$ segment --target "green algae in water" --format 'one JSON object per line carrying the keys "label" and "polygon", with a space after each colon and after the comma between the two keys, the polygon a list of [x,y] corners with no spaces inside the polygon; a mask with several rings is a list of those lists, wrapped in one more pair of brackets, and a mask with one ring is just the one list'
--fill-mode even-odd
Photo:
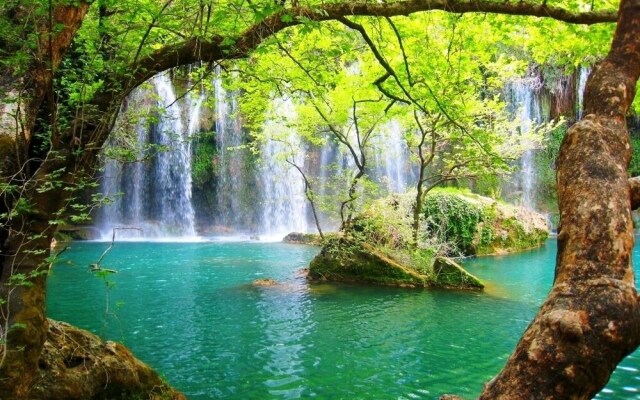
{"label": "green algae in water", "polygon": [[[304,398],[333,399],[434,399],[443,393],[455,393],[470,399],[478,394],[483,384],[498,372],[549,290],[552,280],[556,249],[555,241],[549,241],[544,248],[520,254],[467,260],[465,267],[489,284],[486,292],[431,291],[349,285],[308,285],[295,271],[306,266],[318,250],[312,247],[281,244],[245,243],[118,243],[103,261],[104,267],[120,271],[108,278],[116,284],[110,289],[86,268],[100,256],[107,243],[74,243],[54,269],[49,281],[48,310],[50,316],[83,327],[110,339],[123,341],[137,356],[155,368],[191,399],[283,399]],[[638,399],[640,356],[635,353],[623,361],[599,399]],[[267,278],[278,280],[279,285],[255,288],[253,281]]]}

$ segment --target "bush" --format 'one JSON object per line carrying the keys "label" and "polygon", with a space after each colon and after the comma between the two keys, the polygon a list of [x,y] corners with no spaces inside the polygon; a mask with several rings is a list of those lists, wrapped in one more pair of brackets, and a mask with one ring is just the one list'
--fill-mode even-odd
{"label": "bush", "polygon": [[482,208],[454,194],[443,192],[437,192],[429,195],[426,199],[423,206],[425,221],[425,232],[427,236],[435,237],[441,242],[450,244],[449,252],[453,255],[464,255],[473,253],[473,243],[478,224],[484,220]]}

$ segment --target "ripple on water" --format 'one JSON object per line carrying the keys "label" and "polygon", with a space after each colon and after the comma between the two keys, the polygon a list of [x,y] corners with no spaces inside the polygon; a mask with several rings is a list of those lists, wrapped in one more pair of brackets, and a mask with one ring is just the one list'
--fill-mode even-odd
{"label": "ripple on water", "polygon": [[[48,309],[53,318],[65,320],[113,339],[122,340],[191,399],[290,399],[315,397],[321,399],[433,399],[444,393],[456,393],[468,398],[476,396],[484,383],[499,371],[551,285],[555,249],[553,241],[543,250],[518,255],[465,261],[471,272],[494,284],[488,294],[441,291],[424,291],[350,285],[309,285],[294,273],[318,252],[312,247],[254,243],[211,243],[118,243],[105,259],[104,264],[121,272],[110,277],[116,285],[110,289],[85,268],[104,252],[105,243],[77,243],[63,255],[63,262],[55,267],[49,282]],[[622,362],[606,389],[596,396],[600,399],[640,399],[640,361],[635,353]],[[274,279],[281,283],[272,287],[253,287],[256,276]],[[105,314],[108,297],[111,312],[117,316]],[[77,267],[66,266],[67,260]]]}

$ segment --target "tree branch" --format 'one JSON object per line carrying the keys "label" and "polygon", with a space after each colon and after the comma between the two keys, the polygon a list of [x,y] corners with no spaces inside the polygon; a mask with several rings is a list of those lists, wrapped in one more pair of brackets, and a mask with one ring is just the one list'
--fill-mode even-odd
{"label": "tree branch", "polygon": [[484,0],[407,0],[389,3],[351,2],[336,4],[326,4],[315,8],[303,7],[296,7],[276,12],[259,23],[252,26],[235,38],[224,39],[220,36],[213,36],[208,40],[193,38],[177,44],[165,47],[141,59],[131,70],[136,71],[132,82],[136,86],[158,73],[176,66],[185,65],[200,61],[241,58],[257,47],[266,38],[289,27],[299,25],[309,21],[327,21],[352,16],[388,17],[408,15],[419,12],[439,10],[455,13],[487,13],[548,18],[569,23],[589,25],[616,21],[617,14],[616,10],[581,12],[574,12],[564,8],[535,3],[531,1],[522,1],[515,3]]}

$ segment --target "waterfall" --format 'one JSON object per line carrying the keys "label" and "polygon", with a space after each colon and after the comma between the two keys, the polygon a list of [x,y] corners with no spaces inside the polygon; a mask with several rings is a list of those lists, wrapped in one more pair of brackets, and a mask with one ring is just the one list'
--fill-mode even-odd
{"label": "waterfall", "polygon": [[[539,97],[539,92],[543,85],[538,75],[512,81],[508,83],[505,92],[507,100],[511,107],[511,111],[519,121],[519,134],[523,136],[530,132],[534,125],[542,122],[541,107]],[[525,151],[521,158],[520,163],[519,184],[521,192],[521,204],[525,207],[532,209],[535,207],[535,193],[536,173],[534,161],[534,151],[529,149]],[[525,147],[527,144],[526,137],[524,141]]]}
{"label": "waterfall", "polygon": [[266,121],[264,128],[266,136],[266,141],[262,148],[262,167],[260,173],[260,180],[263,188],[262,201],[262,216],[261,233],[267,235],[286,234],[293,231],[300,232],[307,232],[308,228],[307,219],[307,200],[305,196],[304,180],[300,173],[290,162],[304,169],[305,155],[305,147],[297,132],[285,124],[289,121],[293,121],[296,117],[293,102],[288,98],[280,98],[272,102],[273,116]]}
{"label": "waterfall", "polygon": [[169,151],[162,151],[157,154],[154,160],[154,175],[156,186],[154,201],[163,230],[171,236],[195,236],[194,219],[194,213],[191,203],[191,159],[190,140],[181,118],[181,110],[171,80],[167,74],[160,74],[153,78],[153,83],[159,95],[159,106],[165,110],[165,114],[161,116],[155,130],[152,130],[152,136],[156,137],[155,143],[170,149]]}
{"label": "waterfall", "polygon": [[586,87],[586,83],[589,75],[592,69],[582,66],[578,70],[578,75],[576,91],[576,99],[577,97],[576,106],[576,119],[579,120],[583,117],[584,102],[584,92]]}
{"label": "waterfall", "polygon": [[[98,220],[105,239],[110,238],[113,227],[136,227],[143,231],[120,231],[117,237],[142,238],[192,237],[196,236],[194,208],[192,203],[191,136],[201,131],[212,130],[215,134],[200,137],[206,147],[198,148],[198,172],[204,176],[197,184],[198,229],[205,234],[281,235],[291,231],[312,231],[314,225],[308,202],[304,193],[304,180],[298,171],[283,159],[288,158],[303,169],[312,184],[323,229],[338,227],[338,210],[348,188],[346,184],[354,170],[352,155],[328,133],[324,145],[303,139],[291,126],[297,117],[292,99],[279,97],[273,100],[263,128],[266,139],[260,148],[260,158],[247,149],[253,143],[239,111],[238,94],[223,87],[222,70],[217,66],[210,91],[194,90],[179,98],[168,73],[157,75],[127,98],[108,146],[115,148],[121,143],[128,143],[130,151],[141,162],[123,163],[111,159],[105,163],[101,192],[114,198],[114,203],[101,209]],[[584,89],[590,70],[582,66],[573,78],[562,77],[560,83],[547,82],[552,88],[543,88],[542,79],[537,73],[512,81],[504,87],[504,98],[519,127],[514,130],[525,138],[535,126],[548,118],[550,106],[555,114],[573,114],[573,106],[578,117],[582,114]],[[366,173],[379,187],[366,194],[403,193],[416,179],[400,121],[390,121],[379,125],[370,143]],[[516,202],[530,208],[535,208],[536,176],[533,149],[523,153],[515,180],[505,184],[505,193],[517,194]],[[360,73],[355,62],[347,71],[351,74]],[[209,112],[205,106],[215,102],[215,111]],[[201,120],[208,121],[208,126],[200,127]],[[570,89],[575,86],[575,97]]]}
{"label": "waterfall", "polygon": [[398,121],[392,121],[382,127],[380,134],[376,137],[373,145],[375,157],[374,178],[377,182],[386,188],[387,193],[403,193],[407,190],[408,178],[410,178],[409,157],[409,151],[404,140],[402,128]]}
{"label": "waterfall", "polygon": [[216,117],[216,142],[217,154],[214,162],[217,167],[217,180],[215,190],[215,212],[213,234],[231,234],[244,233],[253,236],[283,236],[292,231],[306,232],[308,228],[307,203],[304,193],[304,181],[298,171],[283,159],[292,146],[298,151],[289,155],[297,165],[304,167],[305,156],[304,145],[294,130],[285,126],[286,121],[295,118],[294,106],[290,99],[278,99],[273,102],[271,116],[267,118],[264,128],[267,139],[261,149],[260,163],[249,158],[250,153],[243,148],[246,141],[241,119],[238,114],[237,95],[224,89],[221,72],[218,68],[215,75],[214,82]]}
{"label": "waterfall", "polygon": [[237,97],[234,92],[227,93],[223,86],[221,69],[218,65],[215,72],[214,85],[216,120],[215,124],[216,132],[216,146],[218,151],[215,163],[218,169],[218,181],[215,189],[216,193],[216,216],[215,220],[216,226],[215,230],[219,233],[229,233],[230,231],[250,229],[250,224],[244,217],[248,214],[241,201],[241,196],[247,192],[248,187],[245,177],[246,160],[243,152],[238,149],[244,142],[244,135],[238,113]]}
{"label": "waterfall", "polygon": [[[197,118],[202,101],[196,101],[189,114],[191,120],[187,122],[187,129],[183,121],[181,103],[177,98],[169,76],[165,73],[154,76],[150,82],[153,88],[153,94],[140,88],[130,98],[130,109],[134,111],[144,103],[143,99],[153,96],[157,97],[156,107],[159,111],[157,121],[148,128],[148,119],[143,117],[135,125],[136,155],[139,160],[150,156],[150,164],[140,161],[123,165],[114,160],[107,161],[102,184],[102,192],[110,196],[117,196],[114,203],[103,208],[101,218],[101,229],[105,239],[110,238],[113,227],[135,228],[140,230],[124,230],[116,235],[120,238],[182,238],[195,236],[194,213],[191,203],[191,155],[189,131],[195,132],[199,128],[193,119]],[[152,152],[147,150],[148,144],[154,145],[160,151]],[[125,120],[115,123],[124,129],[128,128]],[[127,109],[121,113],[123,120],[127,115]]]}
{"label": "waterfall", "polygon": [[[218,68],[215,72],[212,91],[193,90],[178,98],[169,73],[159,74],[127,98],[105,153],[117,148],[119,143],[133,143],[134,153],[139,162],[122,163],[112,159],[105,161],[101,192],[114,198],[114,202],[100,211],[99,224],[104,239],[110,239],[113,227],[141,228],[117,232],[119,239],[133,239],[192,238],[196,236],[195,215],[192,199],[192,161],[191,136],[203,130],[212,129],[216,135],[205,135],[197,140],[207,141],[211,158],[211,177],[198,186],[199,231],[204,234],[273,237],[295,231],[307,232],[316,229],[305,192],[303,175],[286,160],[299,166],[311,181],[318,199],[319,217],[325,230],[338,227],[337,214],[345,189],[346,176],[354,171],[352,156],[328,136],[325,146],[306,142],[291,125],[297,118],[292,98],[274,98],[263,126],[265,139],[260,148],[259,158],[246,148],[252,139],[247,136],[239,110],[237,94],[223,87],[222,71]],[[392,193],[405,191],[410,177],[409,153],[404,142],[402,128],[399,122],[391,122],[380,127],[373,145],[375,157],[370,156],[367,172],[382,188],[381,192]],[[213,115],[205,109],[205,104],[216,103]],[[322,198],[331,203],[322,212]],[[201,120],[208,121],[212,124],[201,128]]]}

